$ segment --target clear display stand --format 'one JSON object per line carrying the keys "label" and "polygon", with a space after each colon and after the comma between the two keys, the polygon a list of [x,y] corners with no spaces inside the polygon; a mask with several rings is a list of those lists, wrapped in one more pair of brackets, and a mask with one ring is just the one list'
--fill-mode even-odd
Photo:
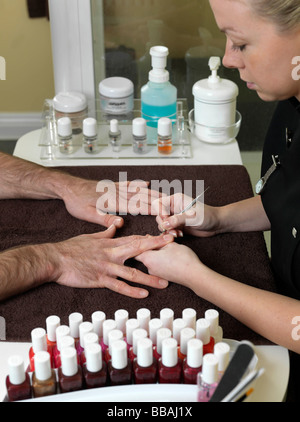
{"label": "clear display stand", "polygon": [[[134,100],[134,109],[129,115],[123,116],[109,115],[102,111],[101,112],[100,103],[96,102],[95,110],[89,109],[89,117],[93,117],[97,119],[98,127],[98,147],[97,152],[87,153],[83,146],[83,133],[78,133],[73,134],[73,145],[72,152],[66,153],[60,149],[57,131],[57,122],[52,100],[46,100],[44,105],[43,118],[44,124],[41,133],[39,144],[41,151],[40,160],[49,160],[84,159],[89,160],[98,159],[126,159],[130,160],[139,159],[147,159],[152,158],[166,160],[170,159],[191,158],[192,154],[191,135],[188,123],[188,111],[186,99],[181,99],[177,101],[177,118],[173,121],[172,152],[167,155],[158,152],[157,143],[157,130],[155,127],[147,126],[147,145],[143,153],[137,153],[133,151],[132,121],[134,118],[141,117],[141,100]],[[117,119],[122,136],[119,151],[114,151],[109,139],[110,120]]]}

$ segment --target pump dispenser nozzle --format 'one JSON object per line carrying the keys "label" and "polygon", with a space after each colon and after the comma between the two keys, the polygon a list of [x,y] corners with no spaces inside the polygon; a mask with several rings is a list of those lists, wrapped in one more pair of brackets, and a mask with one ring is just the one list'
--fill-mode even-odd
{"label": "pump dispenser nozzle", "polygon": [[169,73],[166,69],[167,63],[167,57],[169,53],[169,51],[167,47],[161,46],[155,46],[150,49],[150,54],[152,58],[152,68],[153,68],[149,73],[149,80],[152,82],[161,83],[169,81]]}
{"label": "pump dispenser nozzle", "polygon": [[221,65],[221,61],[220,57],[218,57],[212,56],[209,61],[209,65],[210,69],[212,72],[211,76],[209,77],[209,81],[215,83],[213,82],[218,82],[220,79],[217,73],[218,70]]}

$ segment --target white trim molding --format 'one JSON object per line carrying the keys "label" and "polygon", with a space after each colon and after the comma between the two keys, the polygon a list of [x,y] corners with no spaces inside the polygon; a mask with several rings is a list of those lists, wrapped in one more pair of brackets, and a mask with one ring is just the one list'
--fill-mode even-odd
{"label": "white trim molding", "polygon": [[7,140],[18,140],[22,136],[34,130],[41,129],[43,124],[42,119],[42,113],[0,113],[0,141]]}

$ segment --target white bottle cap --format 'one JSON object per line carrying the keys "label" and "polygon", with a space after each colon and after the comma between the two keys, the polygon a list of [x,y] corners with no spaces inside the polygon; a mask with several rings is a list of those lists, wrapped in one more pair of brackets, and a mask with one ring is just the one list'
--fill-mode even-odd
{"label": "white bottle cap", "polygon": [[131,345],[133,344],[132,335],[133,331],[138,328],[139,328],[139,323],[137,319],[135,318],[130,318],[126,323],[126,336],[127,342],[130,346]]}
{"label": "white bottle cap", "polygon": [[95,373],[99,372],[102,368],[103,364],[102,359],[102,350],[100,345],[95,343],[91,343],[86,345],[85,353],[86,361],[86,367],[89,372]]}
{"label": "white bottle cap", "polygon": [[106,319],[106,315],[104,312],[100,311],[97,311],[93,313],[91,317],[93,326],[93,330],[99,337],[99,339],[103,337],[103,323]]}
{"label": "white bottle cap", "polygon": [[168,338],[163,340],[162,345],[162,364],[167,367],[173,367],[177,365],[178,361],[178,353],[177,349],[178,345],[177,341],[173,338]]}
{"label": "white bottle cap", "polygon": [[94,332],[93,331],[93,324],[90,322],[86,321],[86,322],[81,323],[79,327],[79,333],[80,345],[83,349],[84,347],[84,336],[88,333]]}
{"label": "white bottle cap", "polygon": [[70,330],[69,326],[64,325],[62,325],[58,327],[57,326],[56,333],[57,344],[57,348],[60,352],[61,348],[61,339],[66,336],[69,336],[70,334]]}
{"label": "white bottle cap", "polygon": [[81,93],[75,92],[60,92],[54,97],[53,101],[54,109],[61,112],[66,113],[74,113],[82,111],[86,109],[87,107],[87,101],[85,95]]}
{"label": "white bottle cap", "polygon": [[46,319],[46,325],[48,340],[51,342],[56,342],[56,330],[60,324],[60,318],[57,316],[51,316]]}
{"label": "white bottle cap", "polygon": [[23,383],[25,381],[26,377],[24,366],[24,362],[22,357],[17,355],[13,355],[15,356],[11,356],[8,360],[9,374],[9,378],[10,382],[14,385],[19,385]]}
{"label": "white bottle cap", "polygon": [[162,321],[158,318],[154,318],[149,321],[149,337],[152,341],[153,345],[156,345],[157,337],[157,332],[160,328],[164,328],[163,327]]}
{"label": "white bottle cap", "polygon": [[221,342],[218,343],[214,345],[214,353],[216,357],[217,357],[219,362],[218,369],[219,371],[224,372],[226,369],[229,363],[230,353],[230,347],[227,343]]}
{"label": "white bottle cap", "polygon": [[108,335],[110,331],[117,329],[117,324],[115,320],[111,319],[108,319],[103,322],[103,343],[108,346]]}
{"label": "white bottle cap", "polygon": [[117,119],[112,119],[110,122],[110,132],[115,133],[119,132],[119,123]]}
{"label": "white bottle cap", "polygon": [[137,362],[139,366],[144,367],[148,367],[152,365],[153,361],[153,342],[148,338],[143,338],[139,340],[137,344]]}
{"label": "white bottle cap", "polygon": [[72,347],[75,348],[75,341],[73,337],[71,336],[66,336],[62,338],[60,342],[60,346],[61,350],[64,348],[68,347]]}
{"label": "white bottle cap", "polygon": [[165,308],[160,311],[160,318],[163,324],[164,329],[165,328],[169,328],[171,330],[172,330],[174,317],[174,312],[172,309],[168,308]]}
{"label": "white bottle cap", "polygon": [[42,328],[37,328],[33,330],[32,329],[31,336],[33,352],[36,353],[40,352],[41,351],[47,351],[47,344],[46,331]]}
{"label": "white bottle cap", "polygon": [[132,81],[126,78],[122,77],[111,77],[103,80],[99,83],[99,93],[105,97],[110,98],[118,98],[116,99],[127,97],[134,94],[134,85]]}
{"label": "white bottle cap", "polygon": [[83,120],[83,135],[85,135],[87,137],[93,137],[97,136],[97,123],[96,119],[92,118],[88,118]]}
{"label": "white bottle cap", "polygon": [[182,311],[182,318],[186,323],[187,327],[189,327],[195,329],[196,325],[196,312],[194,309],[190,308],[187,308]]}
{"label": "white bottle cap", "polygon": [[61,367],[63,375],[68,376],[73,376],[78,372],[78,368],[77,353],[75,349],[76,348],[63,348],[61,351],[61,362],[62,366]]}
{"label": "white bottle cap", "polygon": [[141,137],[145,137],[147,133],[146,120],[143,118],[135,118],[132,123],[132,132],[134,136]]}
{"label": "white bottle cap", "polygon": [[219,312],[215,310],[211,309],[205,312],[205,318],[210,324],[210,328],[211,336],[213,336],[217,334],[218,333],[219,321]]}
{"label": "white bottle cap", "polygon": [[149,80],[152,82],[157,83],[161,83],[169,81],[169,72],[165,69],[167,65],[167,57],[169,53],[169,51],[167,47],[161,46],[155,46],[150,49],[151,60],[152,66],[153,69],[149,72]]}
{"label": "white bottle cap", "polygon": [[63,117],[65,118],[60,118],[57,122],[57,132],[59,136],[64,137],[68,137],[72,135],[72,126],[71,119],[67,117]]}
{"label": "white bottle cap", "polygon": [[211,335],[210,334],[210,323],[204,318],[200,318],[202,319],[198,319],[196,323],[196,338],[200,339],[203,343],[205,345],[209,343]]}
{"label": "white bottle cap", "polygon": [[136,313],[138,322],[139,322],[139,326],[147,331],[148,334],[149,330],[149,323],[151,318],[151,314],[150,310],[145,308],[142,308],[136,311],[138,312]]}
{"label": "white bottle cap", "polygon": [[175,338],[176,339],[179,344],[180,342],[180,333],[182,329],[186,327],[186,323],[182,318],[178,318],[173,321],[173,338]]}
{"label": "white bottle cap", "polygon": [[203,354],[203,342],[200,340],[195,338],[190,340],[189,339],[187,346],[187,363],[189,367],[194,368],[199,368],[202,366]]}
{"label": "white bottle cap", "polygon": [[158,354],[161,355],[162,353],[162,344],[163,340],[167,339],[172,337],[172,333],[170,329],[166,328],[161,328],[157,331],[157,335],[156,344]]}
{"label": "white bottle cap", "polygon": [[85,334],[83,339],[84,345],[84,349],[86,350],[87,345],[92,344],[100,343],[99,342],[99,338],[97,334],[93,332],[88,332],[90,333]]}
{"label": "white bottle cap", "polygon": [[133,344],[132,342],[133,350],[134,355],[137,355],[137,344],[140,339],[147,338],[148,334],[146,330],[142,328],[137,328],[139,329],[134,330],[132,334]]}
{"label": "white bottle cap", "polygon": [[126,334],[126,322],[127,322],[129,318],[129,314],[127,310],[121,309],[120,309],[115,312],[115,320],[117,324],[117,329],[121,330],[122,331],[125,336]]}
{"label": "white bottle cap", "polygon": [[204,355],[203,359],[202,372],[202,381],[208,384],[213,384],[217,382],[218,380],[218,358],[214,355],[210,353],[205,355]]}
{"label": "white bottle cap", "polygon": [[80,325],[83,321],[83,315],[79,313],[73,313],[69,315],[69,319],[70,335],[75,338],[73,339],[78,339],[79,337],[79,327]]}
{"label": "white bottle cap", "polygon": [[168,117],[163,117],[158,120],[158,131],[157,129],[158,135],[165,137],[173,135],[172,134],[172,123],[171,119],[167,118]]}
{"label": "white bottle cap", "polygon": [[47,352],[39,352],[35,355],[34,359],[35,367],[35,372],[36,378],[40,381],[47,381],[52,376],[51,367],[50,354]]}
{"label": "white bottle cap", "polygon": [[123,369],[127,366],[128,362],[127,346],[124,340],[119,340],[112,343],[112,347],[111,362],[113,368],[118,369]]}
{"label": "white bottle cap", "polygon": [[180,333],[180,350],[182,354],[187,355],[187,345],[188,341],[194,338],[196,334],[194,329],[187,327],[183,329],[182,329]]}
{"label": "white bottle cap", "polygon": [[113,342],[116,341],[125,339],[122,331],[117,329],[112,329],[108,334],[108,342],[109,352],[111,356],[112,351],[112,347],[111,347]]}

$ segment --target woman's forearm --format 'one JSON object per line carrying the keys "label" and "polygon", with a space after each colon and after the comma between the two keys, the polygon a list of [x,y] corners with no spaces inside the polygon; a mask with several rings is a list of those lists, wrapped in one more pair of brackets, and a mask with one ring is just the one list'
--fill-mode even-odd
{"label": "woman's forearm", "polygon": [[219,233],[232,232],[239,232],[262,231],[270,230],[270,223],[263,206],[260,195],[248,199],[221,207],[218,210],[218,216],[220,228]]}
{"label": "woman's forearm", "polygon": [[300,342],[293,338],[292,334],[294,327],[292,322],[295,317],[300,317],[300,301],[274,293],[266,291],[241,283],[219,274],[199,263],[193,267],[193,271],[191,273],[190,286],[197,295],[216,305],[254,331],[276,344],[280,345],[296,352],[300,354]]}

